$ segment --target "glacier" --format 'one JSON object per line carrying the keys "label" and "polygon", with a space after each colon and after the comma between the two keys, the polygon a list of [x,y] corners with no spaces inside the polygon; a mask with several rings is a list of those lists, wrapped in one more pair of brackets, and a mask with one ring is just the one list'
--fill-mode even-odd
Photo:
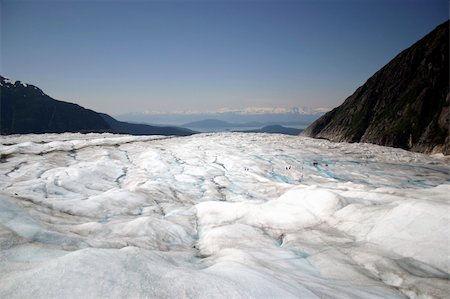
{"label": "glacier", "polygon": [[298,298],[445,298],[450,292],[449,276],[450,270],[450,186],[448,157],[423,155],[402,150],[367,144],[332,143],[325,140],[269,134],[214,133],[184,137],[138,136],[70,133],[64,134],[20,135],[2,136],[0,150],[0,298]]}

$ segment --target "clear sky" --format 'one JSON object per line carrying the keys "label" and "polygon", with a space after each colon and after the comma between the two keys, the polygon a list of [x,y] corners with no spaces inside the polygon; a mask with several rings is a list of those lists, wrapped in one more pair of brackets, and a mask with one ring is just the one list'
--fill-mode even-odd
{"label": "clear sky", "polygon": [[37,1],[0,0],[1,18],[1,75],[36,85],[54,98],[77,103],[88,108],[113,114],[137,111],[213,110],[225,107],[239,109],[247,107],[333,107],[338,105],[375,72],[394,57],[448,18],[449,9],[447,0],[369,0],[341,1],[337,0],[299,1],[66,1]]}

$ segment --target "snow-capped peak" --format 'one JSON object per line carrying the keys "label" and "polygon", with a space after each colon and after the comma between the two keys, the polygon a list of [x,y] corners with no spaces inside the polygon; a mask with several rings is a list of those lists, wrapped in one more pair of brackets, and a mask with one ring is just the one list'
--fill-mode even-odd
{"label": "snow-capped peak", "polygon": [[332,109],[323,107],[315,108],[307,107],[304,106],[300,107],[293,107],[289,108],[281,107],[253,107],[237,108],[223,107],[213,110],[186,110],[168,111],[146,110],[143,112],[134,112],[130,114],[140,115],[138,114],[151,115],[159,115],[163,114],[170,115],[216,115],[225,114],[248,115],[278,114],[297,114],[310,115],[327,112]]}
{"label": "snow-capped peak", "polygon": [[10,87],[8,86],[19,84],[25,87],[26,87],[29,85],[20,81],[7,78],[0,76],[0,86]]}
{"label": "snow-capped peak", "polygon": [[14,84],[18,81],[14,80],[12,80],[7,78],[7,79],[4,80],[5,83]]}

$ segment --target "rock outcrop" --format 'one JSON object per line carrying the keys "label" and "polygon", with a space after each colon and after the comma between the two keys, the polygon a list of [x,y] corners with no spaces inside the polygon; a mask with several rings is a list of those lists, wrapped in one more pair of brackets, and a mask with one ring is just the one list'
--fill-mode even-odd
{"label": "rock outcrop", "polygon": [[357,89],[354,94],[347,98],[343,104],[322,116],[303,131],[301,135],[319,138],[323,138],[339,142],[363,142],[402,148],[416,152],[433,153],[440,152],[450,155],[449,133],[449,20],[437,27],[430,33],[410,47],[399,54],[391,61],[376,73],[362,86]]}

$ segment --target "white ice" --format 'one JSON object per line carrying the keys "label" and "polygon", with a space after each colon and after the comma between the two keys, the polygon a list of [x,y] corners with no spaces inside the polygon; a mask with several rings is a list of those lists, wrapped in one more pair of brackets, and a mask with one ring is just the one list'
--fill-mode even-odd
{"label": "white ice", "polygon": [[449,274],[450,187],[448,157],[430,156],[367,144],[332,143],[308,138],[261,134],[215,133],[186,137],[134,136],[103,134],[63,134],[2,136],[0,150],[0,298],[95,298],[138,297],[161,298],[387,298],[444,298],[450,293]]}

